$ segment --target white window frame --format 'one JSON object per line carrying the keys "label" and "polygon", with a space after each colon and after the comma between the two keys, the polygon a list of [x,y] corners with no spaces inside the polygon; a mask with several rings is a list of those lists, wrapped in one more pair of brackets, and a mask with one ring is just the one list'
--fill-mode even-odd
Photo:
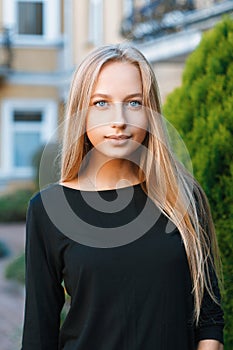
{"label": "white window frame", "polygon": [[[26,44],[33,45],[37,44],[41,45],[41,44],[53,41],[57,41],[61,36],[60,31],[61,27],[60,12],[60,1],[56,0],[3,0],[3,26],[11,29],[14,35],[14,44]],[[23,35],[17,33],[17,4],[22,1],[27,2],[38,2],[38,1],[43,3],[43,35]]]}
{"label": "white window frame", "polygon": [[[14,132],[17,131],[39,131],[41,135],[41,145],[45,144],[56,134],[57,123],[58,107],[56,101],[46,100],[40,100],[36,99],[30,100],[20,100],[22,99],[15,100],[4,100],[2,106],[1,135],[1,157],[0,178],[12,178],[16,179],[21,178],[32,178],[33,174],[33,167],[18,167],[14,166],[13,142]],[[42,114],[42,122],[31,122],[14,122],[14,111],[40,111]]]}
{"label": "white window frame", "polygon": [[103,42],[103,0],[89,0],[89,9],[88,30],[88,42],[94,46],[98,46],[102,44]]}

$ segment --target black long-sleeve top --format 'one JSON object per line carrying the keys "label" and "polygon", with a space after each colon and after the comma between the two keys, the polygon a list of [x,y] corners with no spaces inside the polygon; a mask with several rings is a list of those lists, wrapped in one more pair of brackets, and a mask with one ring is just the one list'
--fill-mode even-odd
{"label": "black long-sleeve top", "polygon": [[[194,300],[189,268],[185,251],[179,231],[175,228],[167,230],[169,221],[149,199],[139,185],[119,189],[94,192],[71,189],[54,183],[36,195],[31,199],[27,215],[26,258],[26,295],[25,314],[22,350],[190,350],[196,349],[199,341],[205,339],[213,339],[223,342],[223,312],[220,306],[213,301],[206,292],[203,299],[199,325],[195,326],[193,319]],[[67,292],[71,297],[71,305],[67,316],[60,329],[60,315],[64,302],[64,291],[63,280]],[[122,199],[122,207],[104,210],[103,202],[110,207],[118,197]],[[123,243],[121,238],[118,242],[117,230],[111,230],[119,227],[119,236],[121,227],[125,227],[127,240]],[[214,273],[211,282],[216,296],[220,301],[219,287]],[[102,244],[109,231],[110,240],[107,245]],[[95,228],[89,238],[88,224]],[[144,226],[136,221],[139,216],[143,219]],[[103,238],[98,241],[98,235],[104,232]],[[78,217],[77,223],[73,218]]]}

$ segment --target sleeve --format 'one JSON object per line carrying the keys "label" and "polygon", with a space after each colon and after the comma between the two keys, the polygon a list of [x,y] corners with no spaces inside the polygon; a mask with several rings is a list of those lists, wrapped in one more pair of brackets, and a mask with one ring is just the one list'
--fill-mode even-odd
{"label": "sleeve", "polygon": [[218,303],[213,300],[209,294],[206,288],[205,289],[202,303],[201,307],[200,318],[198,326],[196,330],[196,341],[197,343],[202,340],[209,339],[213,339],[218,341],[224,345],[223,328],[224,330],[224,316],[223,311],[221,305],[221,297],[217,277],[213,269],[210,268],[210,280],[212,285],[212,289],[216,299],[217,299]]}
{"label": "sleeve", "polygon": [[[211,297],[206,287],[205,286],[204,293],[200,313],[200,317],[198,326],[195,333],[196,341],[197,343],[202,340],[209,339],[217,340],[223,344],[224,342],[223,332],[224,326],[224,316],[223,311],[221,305],[221,296],[218,281],[218,279],[210,259],[207,261],[209,273],[209,280],[208,285],[212,291],[218,303],[215,302]],[[209,225],[213,225],[212,218],[208,200],[204,192],[201,187],[198,185],[196,185],[194,194],[196,199],[199,219],[202,227],[205,230],[209,237],[210,251],[212,256],[212,245]],[[211,218],[210,222],[208,218]]]}
{"label": "sleeve", "polygon": [[58,344],[60,324],[60,315],[64,302],[64,292],[61,279],[61,274],[51,252],[52,247],[48,237],[49,233],[45,231],[41,212],[37,215],[39,218],[35,216],[32,200],[28,207],[26,226],[26,247],[25,251],[26,257],[26,279],[25,283],[26,291],[25,309],[23,335],[22,342],[22,346],[21,350],[58,350]]}

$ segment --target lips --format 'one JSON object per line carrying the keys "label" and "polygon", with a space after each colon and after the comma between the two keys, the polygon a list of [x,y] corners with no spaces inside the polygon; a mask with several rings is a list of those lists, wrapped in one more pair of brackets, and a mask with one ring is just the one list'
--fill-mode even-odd
{"label": "lips", "polygon": [[120,134],[121,135],[117,135],[113,134],[115,135],[109,135],[104,138],[116,140],[125,140],[130,138],[132,136],[128,135]]}

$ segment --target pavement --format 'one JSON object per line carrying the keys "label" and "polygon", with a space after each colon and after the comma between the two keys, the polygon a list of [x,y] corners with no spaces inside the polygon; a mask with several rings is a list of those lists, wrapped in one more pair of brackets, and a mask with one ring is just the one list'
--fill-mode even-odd
{"label": "pavement", "polygon": [[20,255],[24,251],[25,243],[25,223],[14,224],[0,224],[0,240],[8,247],[10,254],[6,257],[0,259],[0,350],[20,350],[21,346],[21,342],[23,322],[24,304],[25,295],[24,286],[15,281],[7,280],[4,275],[6,266],[16,257]]}

